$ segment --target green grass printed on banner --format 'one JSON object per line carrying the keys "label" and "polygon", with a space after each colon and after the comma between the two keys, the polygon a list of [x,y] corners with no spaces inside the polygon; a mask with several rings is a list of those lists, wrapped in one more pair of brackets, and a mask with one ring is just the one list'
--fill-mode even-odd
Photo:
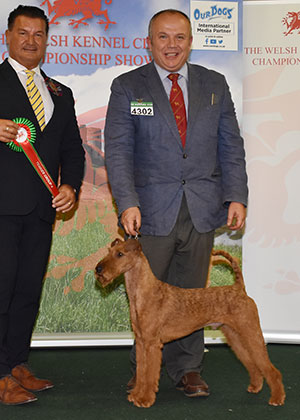
{"label": "green grass printed on banner", "polygon": [[[108,244],[110,240],[110,235],[105,230],[103,223],[101,222],[102,218],[98,216],[94,222],[88,222],[88,214],[86,214],[86,222],[82,229],[76,229],[77,213],[74,214],[74,227],[70,233],[66,236],[59,236],[60,231],[63,227],[64,221],[60,219],[59,225],[54,235],[52,244],[51,253],[58,256],[64,255],[80,260],[85,257],[92,254],[102,247]],[[104,212],[108,212],[106,208]]]}
{"label": "green grass printed on banner", "polygon": [[129,309],[124,284],[122,284],[113,291],[109,293],[96,284],[93,271],[86,274],[85,281],[85,288],[80,292],[76,292],[72,290],[66,295],[64,293],[65,286],[70,284],[72,273],[71,269],[64,278],[57,280],[52,278],[48,278],[44,285],[43,298],[41,304],[40,312],[34,333],[59,333],[104,332],[121,332],[130,330]]}
{"label": "green grass printed on banner", "polygon": [[[43,289],[39,314],[34,331],[36,333],[48,333],[103,332],[130,331],[129,310],[124,283],[117,287],[104,289],[97,284],[94,275],[94,266],[84,274],[84,288],[80,293],[71,289],[68,293],[65,293],[66,288],[70,286],[73,279],[81,273],[82,267],[73,267],[68,269],[65,275],[58,279],[50,276],[46,278]],[[112,237],[106,232],[100,216],[93,222],[88,222],[88,217],[81,230],[76,229],[76,213],[74,220],[74,227],[67,237],[59,234],[64,222],[62,219],[53,237],[51,253],[56,256],[65,256],[79,261],[84,258],[95,253],[99,248],[108,246]],[[57,259],[53,257],[48,267],[48,273],[58,264]]]}

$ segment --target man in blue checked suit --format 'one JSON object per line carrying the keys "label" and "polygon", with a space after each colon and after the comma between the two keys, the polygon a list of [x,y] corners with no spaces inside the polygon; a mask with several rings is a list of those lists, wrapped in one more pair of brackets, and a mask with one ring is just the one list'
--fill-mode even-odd
{"label": "man in blue checked suit", "polygon": [[[154,15],[149,24],[148,45],[153,57],[151,63],[122,75],[113,81],[105,128],[105,154],[109,181],[118,207],[120,221],[127,235],[135,235],[140,231],[142,247],[155,275],[161,280],[180,287],[189,288],[204,287],[207,276],[215,229],[225,224],[231,229],[242,229],[245,220],[248,190],[244,150],[229,89],[224,76],[214,71],[187,62],[192,42],[191,25],[188,17],[180,11],[165,10]],[[209,396],[209,387],[201,377],[204,347],[203,331],[199,331],[187,337],[170,343],[164,346],[163,359],[167,370],[177,389],[183,390],[187,397]],[[178,115],[169,102],[174,86],[169,74],[175,74],[182,94],[187,123],[185,134],[176,123]],[[135,363],[135,347],[130,354],[133,367]],[[135,385],[135,374],[128,384],[129,389]]]}

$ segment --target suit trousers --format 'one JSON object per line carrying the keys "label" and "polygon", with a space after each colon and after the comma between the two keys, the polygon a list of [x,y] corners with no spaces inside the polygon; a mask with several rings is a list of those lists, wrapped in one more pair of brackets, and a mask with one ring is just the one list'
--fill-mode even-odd
{"label": "suit trousers", "polygon": [[[153,271],[157,278],[172,285],[184,288],[203,288],[206,283],[210,259],[214,238],[214,230],[207,233],[201,233],[197,232],[193,225],[189,212],[185,196],[183,196],[181,207],[174,227],[168,236],[146,236],[142,235],[140,239],[143,251],[147,258]],[[163,352],[163,363],[165,364],[168,374],[175,384],[179,382],[184,374],[191,372],[197,372],[201,373],[204,350],[204,334],[203,330],[199,330],[186,337],[173,341],[164,345]],[[130,357],[131,363],[135,368],[135,346],[133,346]]]}
{"label": "suit trousers", "polygon": [[31,336],[38,311],[43,279],[46,269],[49,256],[52,237],[52,225],[40,219],[36,209],[27,215],[16,216],[10,215],[0,216],[0,337],[0,377],[9,374],[14,367],[27,361],[29,353]]}

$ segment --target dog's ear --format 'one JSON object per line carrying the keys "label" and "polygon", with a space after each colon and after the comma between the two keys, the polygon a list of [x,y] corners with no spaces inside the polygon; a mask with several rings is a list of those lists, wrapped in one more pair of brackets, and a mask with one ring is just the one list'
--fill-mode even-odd
{"label": "dog's ear", "polygon": [[111,247],[113,247],[121,242],[121,240],[117,238],[111,243]]}
{"label": "dog's ear", "polygon": [[141,251],[141,246],[140,242],[136,239],[130,238],[132,239],[128,239],[125,243],[126,243],[126,249],[129,251]]}

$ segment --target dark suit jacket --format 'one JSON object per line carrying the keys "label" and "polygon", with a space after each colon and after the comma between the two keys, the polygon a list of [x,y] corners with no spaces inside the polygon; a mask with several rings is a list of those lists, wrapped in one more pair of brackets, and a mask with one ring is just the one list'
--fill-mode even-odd
{"label": "dark suit jacket", "polygon": [[[74,99],[70,89],[59,83],[63,95],[59,96],[50,91],[54,106],[54,111],[52,117],[42,133],[24,88],[20,82],[16,73],[6,59],[0,66],[0,119],[12,119],[18,117],[23,117],[28,119],[35,125],[37,136],[34,146],[56,184],[60,175],[60,184],[69,184],[79,192],[83,176],[84,153],[74,111]],[[44,220],[53,223],[55,216],[55,210],[51,206],[52,197],[23,152],[12,151],[5,143],[0,142],[0,215],[21,215],[28,214],[37,206],[40,217]]]}
{"label": "dark suit jacket", "polygon": [[[229,89],[224,76],[216,72],[197,65],[188,64],[188,95],[189,99],[188,114],[188,123],[185,150],[183,148],[169,101],[153,62],[120,76],[113,81],[105,128],[105,151],[108,176],[120,214],[128,207],[139,206],[142,214],[142,224],[141,233],[151,235],[168,235],[174,225],[178,214],[183,194],[185,193],[191,218],[196,229],[200,232],[208,232],[226,223],[227,213],[226,203],[235,201],[247,204],[247,178],[245,170],[244,150]],[[138,116],[130,114],[130,102],[139,100],[153,103],[154,116]]]}

